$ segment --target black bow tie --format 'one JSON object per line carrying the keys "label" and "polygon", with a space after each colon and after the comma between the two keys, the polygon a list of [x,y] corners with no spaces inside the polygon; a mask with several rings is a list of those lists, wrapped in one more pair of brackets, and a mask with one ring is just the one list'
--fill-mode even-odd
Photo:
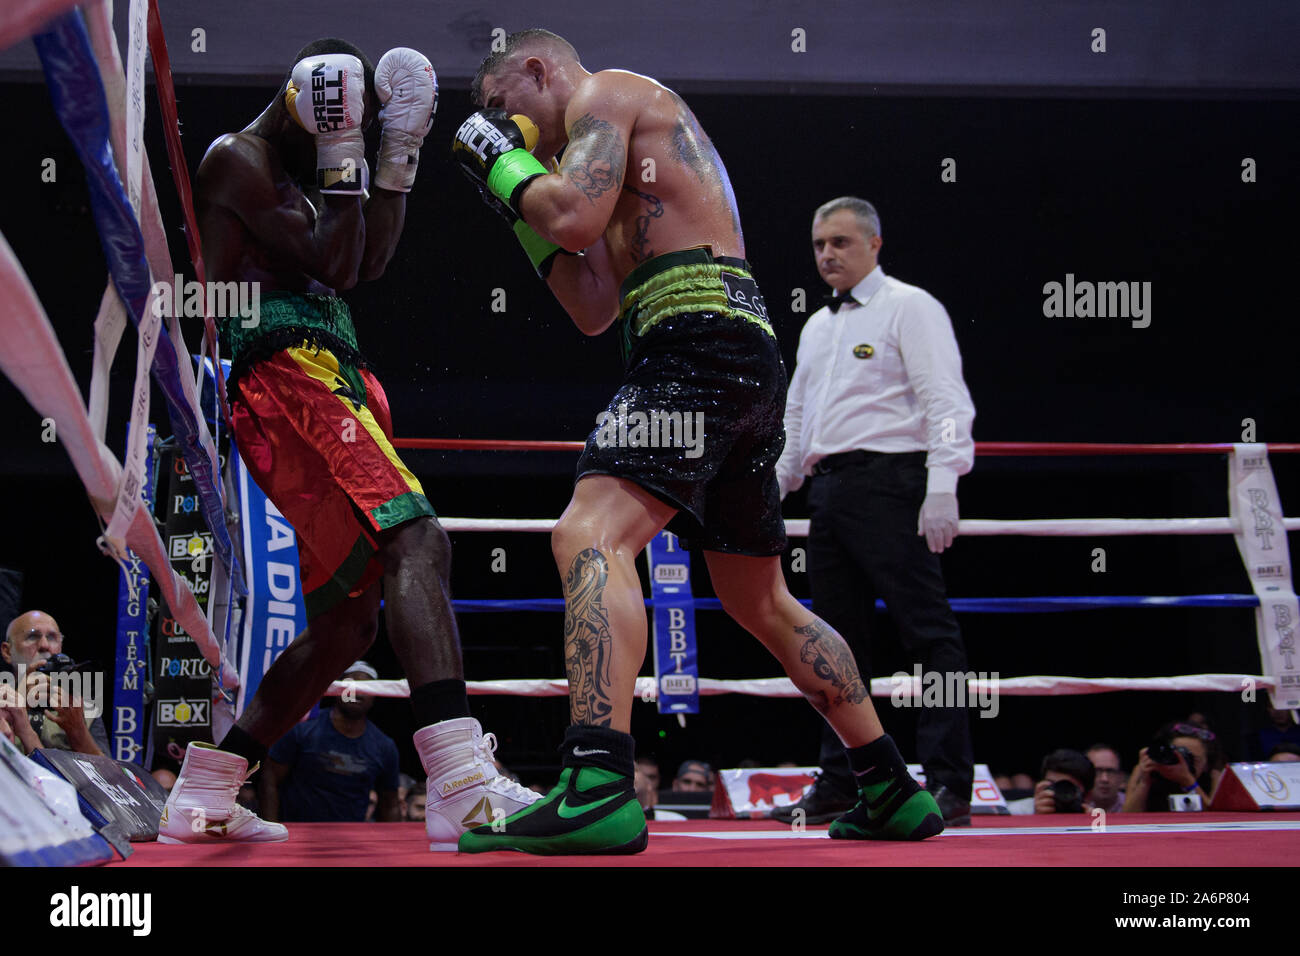
{"label": "black bow tie", "polygon": [[855,298],[851,295],[846,294],[842,296],[828,295],[824,297],[824,303],[833,313],[837,313],[843,304],[851,302],[855,304],[859,304]]}

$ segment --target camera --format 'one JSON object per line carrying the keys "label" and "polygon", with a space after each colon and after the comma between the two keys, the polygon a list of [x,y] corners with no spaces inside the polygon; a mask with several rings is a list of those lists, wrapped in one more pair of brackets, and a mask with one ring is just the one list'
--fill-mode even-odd
{"label": "camera", "polygon": [[1183,747],[1176,747],[1166,741],[1158,740],[1149,745],[1147,753],[1149,758],[1155,763],[1166,766],[1176,765],[1181,758],[1189,769],[1195,766],[1194,758],[1189,750]]}
{"label": "camera", "polygon": [[77,671],[84,667],[84,663],[77,663],[68,655],[60,653],[53,655],[39,665],[35,666],[31,670],[48,674],[65,673]]}
{"label": "camera", "polygon": [[1069,780],[1058,780],[1051,783],[1051,787],[1054,797],[1056,812],[1063,813],[1083,813],[1082,805],[1083,791],[1078,785]]}

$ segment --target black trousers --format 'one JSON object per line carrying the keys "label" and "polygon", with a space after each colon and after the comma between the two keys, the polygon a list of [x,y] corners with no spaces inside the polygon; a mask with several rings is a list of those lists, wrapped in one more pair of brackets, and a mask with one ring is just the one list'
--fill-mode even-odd
{"label": "black trousers", "polygon": [[[897,454],[861,453],[852,463],[812,478],[809,496],[811,527],[808,542],[808,566],[814,613],[838,631],[853,648],[866,682],[870,677],[869,643],[876,598],[882,598],[895,623],[909,664],[919,663],[923,671],[943,673],[967,671],[965,650],[957,622],[948,602],[939,557],[929,551],[924,537],[917,534],[918,516],[927,485],[926,452]],[[928,786],[946,785],[960,800],[969,798],[974,774],[969,712],[964,708],[919,708],[915,752],[926,773]],[[824,726],[820,763],[827,781],[848,795],[856,792],[843,745],[828,723]],[[889,698],[873,698],[888,730]]]}

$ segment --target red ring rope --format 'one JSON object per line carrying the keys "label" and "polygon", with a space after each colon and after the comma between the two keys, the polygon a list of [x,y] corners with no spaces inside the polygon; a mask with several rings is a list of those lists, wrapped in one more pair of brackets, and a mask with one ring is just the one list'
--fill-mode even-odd
{"label": "red ring rope", "polygon": [[[1191,443],[1169,444],[1135,443],[1010,442],[976,442],[976,455],[991,456],[1088,456],[1196,454],[1226,454],[1234,450],[1232,443]],[[399,448],[443,450],[536,451],[582,451],[585,442],[576,441],[397,438],[392,443]],[[1270,454],[1300,452],[1300,443],[1268,443],[1266,447]]]}

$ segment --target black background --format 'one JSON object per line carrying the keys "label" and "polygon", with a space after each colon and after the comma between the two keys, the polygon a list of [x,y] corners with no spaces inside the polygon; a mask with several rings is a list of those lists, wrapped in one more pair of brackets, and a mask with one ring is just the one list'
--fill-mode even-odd
{"label": "black background", "polygon": [[[932,292],[951,313],[976,411],[976,440],[1208,442],[1241,441],[1244,418],[1255,421],[1258,441],[1297,441],[1293,268],[1299,173],[1294,99],[1212,98],[729,95],[683,91],[728,164],[754,266],[790,367],[804,315],[790,312],[795,288],[822,295],[807,236],[813,208],[842,193],[868,197],[881,213],[885,272]],[[452,132],[471,107],[463,89],[444,89],[396,257],[382,279],[348,293],[362,345],[387,389],[398,436],[582,439],[621,377],[615,335],[583,338],[533,275],[516,243],[445,157]],[[118,573],[94,548],[97,526],[62,447],[41,443],[39,418],[8,382],[0,382],[0,502],[0,564],[26,573],[25,604],[57,615],[75,657],[92,656],[110,671]],[[40,84],[4,84],[11,141],[0,153],[0,225],[50,314],[83,392],[89,384],[91,324],[106,277],[80,167]],[[1003,675],[1145,676],[1260,671],[1251,610],[1109,610],[1055,615],[961,615],[971,668]],[[961,538],[943,561],[952,596],[1245,593],[1250,585],[1228,536],[1167,538]],[[1227,512],[1224,456],[1106,459],[980,459],[958,488],[963,518],[1220,516]],[[1243,755],[1240,733],[1259,713],[1227,694],[1117,694],[1058,698],[1003,698],[997,720],[973,719],[976,758],[998,771],[1034,771],[1047,750],[1113,740],[1129,767],[1158,724],[1198,709],[1208,715],[1235,756]],[[801,700],[709,697],[685,728],[638,702],[632,726],[640,749],[658,756],[667,780],[680,759],[815,763],[818,718]],[[570,495],[574,453],[409,453],[407,458],[442,516],[556,517]],[[456,534],[453,591],[462,598],[558,597],[546,536]],[[563,675],[559,614],[462,615],[466,670],[470,679]],[[502,739],[501,756],[529,782],[552,776],[567,700],[477,698],[474,712]],[[1079,280],[1152,282],[1152,325],[1136,330],[1124,319],[1044,318],[1043,283]],[[182,86],[178,94],[190,172],[213,137],[248,124],[270,98],[271,88]],[[779,676],[777,664],[718,611],[697,614],[702,677]],[[151,90],[146,138],[176,264],[192,278]],[[115,371],[109,447],[122,450],[135,338],[127,334]],[[373,715],[403,749],[404,770],[418,775],[406,703],[383,701]],[[891,642],[888,618],[879,614],[875,675],[911,668]],[[1284,508],[1300,499],[1300,473],[1293,455],[1272,458]],[[910,758],[910,713],[880,708]],[[370,657],[385,677],[400,673],[382,634]],[[492,547],[507,548],[507,573],[490,573]],[[40,182],[42,158],[57,160],[57,183]],[[807,515],[802,492],[786,500],[786,516]],[[956,159],[957,182],[941,183],[941,161]],[[1243,158],[1256,160],[1258,182],[1242,183]],[[1091,571],[1095,547],[1106,548],[1106,574]],[[197,349],[200,323],[186,320],[187,344]],[[505,289],[507,312],[492,312],[494,289]],[[807,596],[805,575],[788,574],[794,593]],[[698,558],[696,594],[711,594]],[[154,420],[168,431],[156,391]]]}

